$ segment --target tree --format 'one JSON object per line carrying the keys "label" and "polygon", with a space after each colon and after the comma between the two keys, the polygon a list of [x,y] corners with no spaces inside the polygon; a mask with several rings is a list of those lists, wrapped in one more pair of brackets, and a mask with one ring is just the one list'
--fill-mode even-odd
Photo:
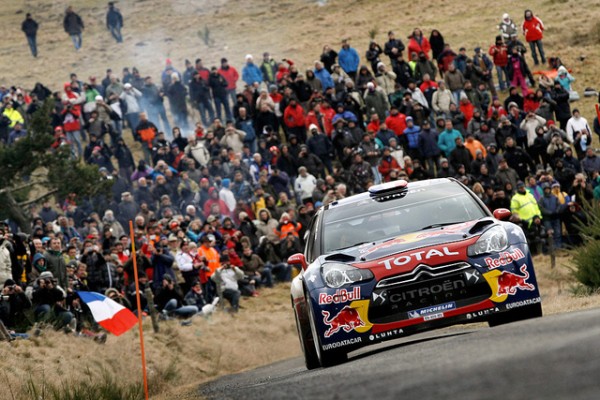
{"label": "tree", "polygon": [[46,198],[53,195],[63,197],[70,193],[76,193],[79,197],[105,195],[110,192],[111,181],[102,180],[96,166],[86,165],[79,160],[72,158],[70,146],[62,146],[52,152],[51,145],[54,141],[51,122],[51,115],[54,108],[53,99],[48,99],[32,116],[28,129],[28,135],[9,146],[0,145],[0,205],[0,219],[8,218],[14,221],[23,232],[30,233],[31,229],[29,206]]}

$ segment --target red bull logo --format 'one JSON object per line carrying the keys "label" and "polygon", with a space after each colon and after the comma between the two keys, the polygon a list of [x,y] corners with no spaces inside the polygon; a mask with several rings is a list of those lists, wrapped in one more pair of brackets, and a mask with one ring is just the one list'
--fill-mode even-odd
{"label": "red bull logo", "polygon": [[331,295],[326,293],[319,293],[319,305],[331,304],[335,304],[344,303],[360,299],[360,287],[354,287],[352,291],[349,291],[345,289],[338,289],[335,294]]}
{"label": "red bull logo", "polygon": [[365,324],[362,320],[357,310],[346,305],[339,313],[330,319],[330,312],[326,311],[322,311],[323,321],[329,327],[324,335],[327,338],[338,332],[341,328],[347,333],[358,327],[365,326]]}
{"label": "red bull logo", "polygon": [[490,257],[485,258],[484,261],[489,269],[492,269],[509,264],[525,257],[525,254],[520,249],[516,249],[512,252],[504,252],[500,254],[498,258],[494,258]]}
{"label": "red bull logo", "polygon": [[498,284],[497,296],[506,295],[513,295],[517,293],[517,289],[533,291],[535,288],[533,284],[527,283],[530,275],[527,270],[527,265],[523,264],[520,270],[523,275],[519,275],[508,271],[504,271],[499,275],[497,280]]}

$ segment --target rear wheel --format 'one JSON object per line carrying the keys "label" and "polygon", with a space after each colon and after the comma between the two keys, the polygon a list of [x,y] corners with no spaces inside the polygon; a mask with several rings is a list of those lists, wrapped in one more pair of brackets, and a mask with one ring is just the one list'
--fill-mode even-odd
{"label": "rear wheel", "polygon": [[305,294],[306,302],[308,305],[308,312],[312,336],[315,349],[317,355],[321,366],[325,368],[327,367],[334,366],[347,361],[347,352],[340,350],[323,351],[321,346],[320,337],[318,334],[316,326],[315,314],[313,309],[312,302],[309,296]]}
{"label": "rear wheel", "polygon": [[490,317],[488,321],[489,326],[491,327],[523,320],[534,318],[542,317],[543,313],[541,303],[525,306],[509,312],[505,312],[496,314]]}
{"label": "rear wheel", "polygon": [[[294,306],[294,312],[298,334],[305,361],[306,366],[308,370],[314,369],[320,367],[320,364],[315,345],[307,314],[306,306],[301,305],[300,308],[302,316],[298,315],[298,310]],[[292,304],[293,306],[293,299]]]}

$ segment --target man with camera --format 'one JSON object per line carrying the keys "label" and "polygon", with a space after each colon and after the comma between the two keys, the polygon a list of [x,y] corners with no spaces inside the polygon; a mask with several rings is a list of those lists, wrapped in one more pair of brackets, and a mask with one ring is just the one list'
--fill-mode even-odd
{"label": "man with camera", "polygon": [[244,279],[244,272],[239,268],[230,264],[230,259],[228,255],[222,255],[220,258],[221,267],[216,270],[211,277],[211,280],[215,282],[219,288],[224,298],[228,300],[232,308],[232,312],[237,313],[239,309],[239,301],[241,294],[239,288],[238,281]]}
{"label": "man with camera", "polygon": [[33,297],[34,313],[36,321],[49,322],[54,323],[57,328],[64,328],[69,331],[73,330],[70,325],[74,318],[72,313],[65,309],[65,290],[59,285],[58,281],[50,271],[46,271],[41,273],[33,292]]}
{"label": "man with camera", "polygon": [[5,328],[12,329],[25,327],[27,324],[27,320],[24,314],[25,310],[31,308],[31,303],[29,299],[25,294],[21,286],[17,285],[15,281],[11,279],[7,279],[4,283],[0,300],[0,340],[11,340],[10,334],[7,337]]}
{"label": "man with camera", "polygon": [[174,281],[174,279],[170,274],[166,274],[162,277],[161,286],[157,291],[155,299],[157,307],[162,313],[165,319],[172,315],[184,318],[189,318],[198,313],[198,307],[194,305],[185,305],[184,298],[178,286]]}

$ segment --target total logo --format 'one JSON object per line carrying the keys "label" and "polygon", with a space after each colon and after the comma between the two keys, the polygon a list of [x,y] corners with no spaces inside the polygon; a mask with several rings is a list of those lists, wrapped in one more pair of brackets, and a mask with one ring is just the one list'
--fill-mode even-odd
{"label": "total logo", "polygon": [[387,259],[379,262],[378,264],[384,264],[387,270],[392,270],[392,265],[400,267],[407,264],[413,261],[420,261],[429,260],[436,257],[455,256],[460,254],[459,252],[455,252],[450,250],[447,246],[440,249],[434,249],[418,251],[407,254],[404,254],[397,257]]}
{"label": "total logo", "polygon": [[500,254],[498,258],[494,258],[488,257],[484,259],[484,261],[489,269],[492,269],[500,267],[521,259],[525,257],[525,254],[519,249],[514,250],[516,251],[510,252],[504,252]]}
{"label": "total logo", "polygon": [[319,293],[318,303],[321,305],[333,304],[337,304],[344,303],[360,299],[361,295],[361,291],[360,287],[354,287],[351,292],[346,289],[338,289],[333,295],[326,293]]}

